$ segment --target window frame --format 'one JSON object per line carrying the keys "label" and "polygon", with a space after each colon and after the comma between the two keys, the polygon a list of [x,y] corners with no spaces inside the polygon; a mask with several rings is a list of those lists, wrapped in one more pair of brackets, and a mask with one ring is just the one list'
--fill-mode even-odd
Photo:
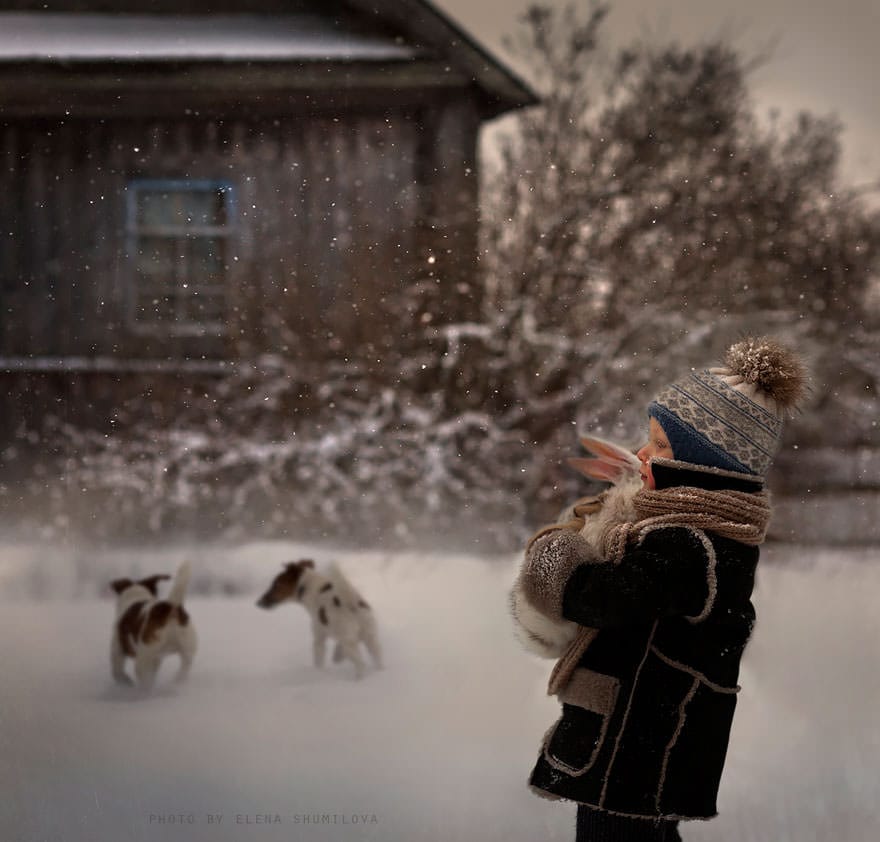
{"label": "window frame", "polygon": [[[224,239],[229,245],[237,233],[238,216],[235,188],[229,181],[214,179],[145,178],[135,178],[128,181],[126,188],[126,228],[127,324],[134,333],[167,336],[222,336],[228,332],[227,318],[208,321],[181,320],[177,311],[171,322],[149,321],[138,317],[138,307],[141,279],[138,269],[139,245],[144,238],[153,237],[166,238],[178,245],[197,238]],[[143,225],[138,222],[139,198],[145,192],[187,192],[222,193],[224,198],[225,225]],[[221,310],[227,315],[232,258],[227,244],[222,281],[210,287],[210,291],[221,296]],[[187,263],[178,257],[173,262],[173,283],[177,284],[185,278]],[[189,298],[197,296],[203,289],[195,286]]]}

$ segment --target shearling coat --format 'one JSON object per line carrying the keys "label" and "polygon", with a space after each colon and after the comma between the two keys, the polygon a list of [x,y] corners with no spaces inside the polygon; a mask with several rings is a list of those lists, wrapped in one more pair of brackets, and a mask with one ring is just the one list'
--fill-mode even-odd
{"label": "shearling coat", "polygon": [[[572,800],[610,813],[649,818],[708,818],[716,814],[716,799],[736,703],[740,659],[756,618],[750,601],[759,548],[687,526],[661,526],[649,531],[615,563],[596,561],[594,550],[579,533],[568,530],[552,532],[532,544],[526,562],[543,570],[565,570],[560,595],[561,618],[598,631],[559,694],[563,714],[547,733],[529,784],[542,796]],[[761,492],[760,479],[669,463],[653,466],[658,489],[685,486],[715,490]]]}

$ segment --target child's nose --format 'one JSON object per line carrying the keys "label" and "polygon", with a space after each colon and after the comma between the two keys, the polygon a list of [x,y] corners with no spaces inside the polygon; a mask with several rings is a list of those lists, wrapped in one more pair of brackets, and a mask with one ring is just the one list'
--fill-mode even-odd
{"label": "child's nose", "polygon": [[649,445],[646,445],[639,449],[636,454],[637,458],[642,462],[647,462],[648,458],[648,454],[647,453]]}

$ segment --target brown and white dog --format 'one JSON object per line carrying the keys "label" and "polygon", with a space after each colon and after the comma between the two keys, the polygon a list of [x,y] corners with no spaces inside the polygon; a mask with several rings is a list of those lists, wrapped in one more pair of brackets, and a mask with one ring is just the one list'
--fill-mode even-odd
{"label": "brown and white dog", "polygon": [[334,663],[347,658],[353,662],[357,679],[364,675],[365,664],[358,645],[363,643],[369,653],[376,668],[382,669],[382,659],[377,633],[377,625],[371,608],[336,566],[332,564],[326,576],[316,572],[313,560],[285,563],[283,571],[277,575],[266,592],[257,602],[258,607],[269,609],[283,602],[291,601],[301,603],[309,614],[312,626],[314,665],[320,668],[324,665],[327,637],[335,640]]}
{"label": "brown and white dog", "polygon": [[159,581],[171,579],[168,574],[159,574],[136,581],[127,578],[115,579],[110,586],[117,596],[116,616],[111,646],[111,667],[114,680],[118,683],[128,685],[135,684],[125,670],[125,658],[133,658],[136,683],[141,690],[148,691],[152,689],[162,658],[168,654],[179,654],[180,666],[175,681],[183,681],[188,675],[197,646],[197,637],[189,615],[182,605],[190,575],[189,563],[185,561],[180,565],[167,598],[163,600],[158,599],[157,589]]}

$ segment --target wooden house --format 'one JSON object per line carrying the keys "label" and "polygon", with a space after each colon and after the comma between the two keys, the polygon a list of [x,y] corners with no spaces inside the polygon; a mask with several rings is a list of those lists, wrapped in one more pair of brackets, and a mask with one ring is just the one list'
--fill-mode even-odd
{"label": "wooden house", "polygon": [[4,378],[4,426],[25,406],[42,413],[48,402],[96,405],[103,414],[132,378],[212,376],[269,351],[304,361],[373,350],[408,326],[388,323],[385,305],[403,286],[428,277],[436,288],[437,320],[467,318],[475,300],[477,233],[477,134],[482,121],[535,102],[532,91],[425,0],[248,0],[0,0],[0,377]]}

